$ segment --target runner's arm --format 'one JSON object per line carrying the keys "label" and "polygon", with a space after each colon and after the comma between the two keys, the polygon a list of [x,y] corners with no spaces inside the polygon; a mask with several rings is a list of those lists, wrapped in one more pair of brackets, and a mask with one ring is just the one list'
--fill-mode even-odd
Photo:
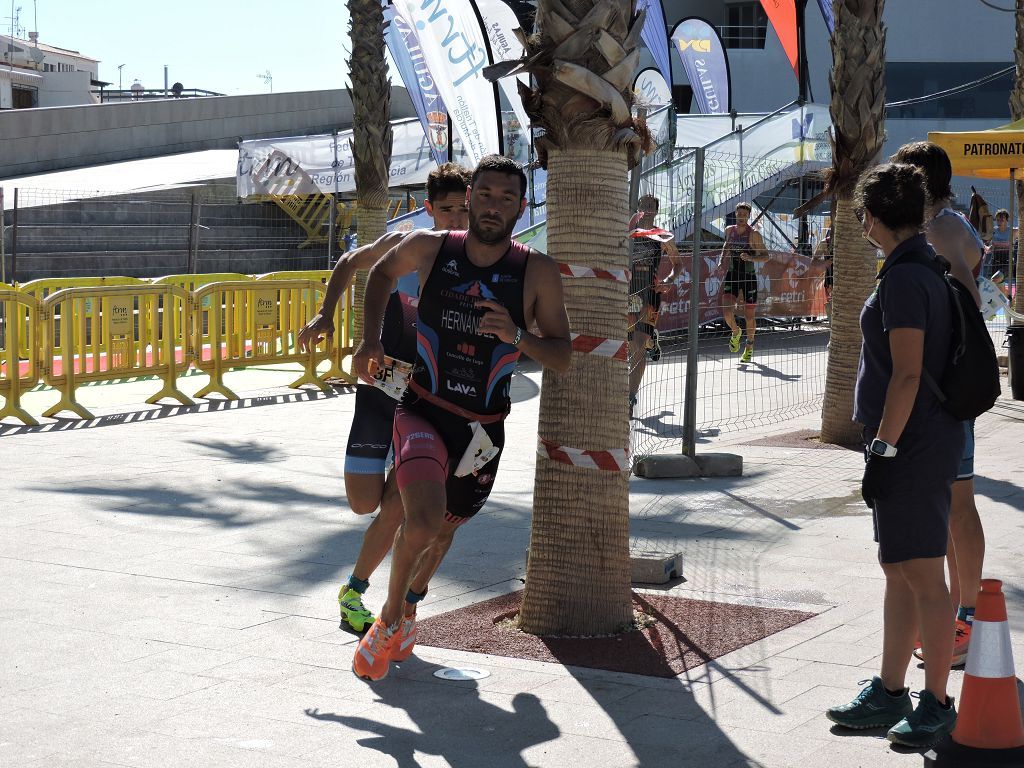
{"label": "runner's arm", "polygon": [[683,262],[674,239],[664,243],[662,247],[663,252],[668,256],[671,267],[670,273],[663,282],[668,283],[672,283],[683,270]]}
{"label": "runner's arm", "polygon": [[383,256],[403,239],[405,233],[390,232],[383,235],[374,242],[346,253],[338,261],[333,269],[327,284],[324,298],[320,310],[321,315],[332,317],[339,298],[351,283],[357,270],[368,270]]}
{"label": "runner's arm", "polygon": [[771,260],[771,256],[768,252],[760,233],[752,229],[750,239],[750,244],[754,253],[748,260],[758,262],[767,262]]}

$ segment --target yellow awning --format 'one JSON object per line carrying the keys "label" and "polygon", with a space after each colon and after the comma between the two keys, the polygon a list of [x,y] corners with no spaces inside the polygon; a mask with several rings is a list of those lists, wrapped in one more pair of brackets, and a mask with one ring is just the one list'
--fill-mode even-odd
{"label": "yellow awning", "polygon": [[986,130],[958,132],[929,132],[928,140],[942,147],[950,158],[954,175],[1001,179],[1009,179],[1011,169],[1017,169],[1016,178],[1024,178],[1024,173],[1019,172],[1024,168],[1024,119],[1003,126]]}

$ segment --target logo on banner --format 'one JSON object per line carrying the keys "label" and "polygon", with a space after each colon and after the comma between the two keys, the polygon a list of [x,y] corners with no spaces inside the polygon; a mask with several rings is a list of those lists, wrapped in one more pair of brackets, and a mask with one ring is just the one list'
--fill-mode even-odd
{"label": "logo on banner", "polygon": [[435,111],[431,111],[426,114],[429,128],[429,133],[428,137],[432,148],[439,152],[446,152],[449,144],[448,127],[448,117],[445,112]]}
{"label": "logo on banner", "polygon": [[711,53],[712,48],[711,39],[703,39],[687,40],[679,39],[679,47],[681,52],[691,49],[695,52]]}

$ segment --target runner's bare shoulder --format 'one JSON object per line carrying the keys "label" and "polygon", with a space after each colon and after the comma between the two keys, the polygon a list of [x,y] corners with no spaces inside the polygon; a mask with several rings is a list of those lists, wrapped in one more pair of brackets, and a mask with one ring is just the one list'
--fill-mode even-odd
{"label": "runner's bare shoulder", "polygon": [[404,260],[415,261],[418,269],[431,265],[447,235],[448,231],[424,230],[415,230],[406,234],[401,242],[400,252]]}

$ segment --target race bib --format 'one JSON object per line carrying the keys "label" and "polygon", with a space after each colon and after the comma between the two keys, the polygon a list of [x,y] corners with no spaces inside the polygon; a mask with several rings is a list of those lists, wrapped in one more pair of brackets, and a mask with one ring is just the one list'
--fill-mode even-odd
{"label": "race bib", "polygon": [[376,387],[395,400],[401,401],[408,386],[409,379],[413,371],[413,364],[389,357],[385,355],[383,365],[377,367],[374,373],[374,379],[372,386]]}
{"label": "race bib", "polygon": [[473,431],[473,436],[454,473],[456,477],[463,477],[470,474],[475,474],[501,452],[493,443],[480,423],[475,421],[469,424],[469,428]]}
{"label": "race bib", "polygon": [[994,319],[1000,311],[1009,306],[1009,300],[996,284],[986,278],[980,277],[976,280],[981,302],[980,310],[985,320],[990,321]]}

